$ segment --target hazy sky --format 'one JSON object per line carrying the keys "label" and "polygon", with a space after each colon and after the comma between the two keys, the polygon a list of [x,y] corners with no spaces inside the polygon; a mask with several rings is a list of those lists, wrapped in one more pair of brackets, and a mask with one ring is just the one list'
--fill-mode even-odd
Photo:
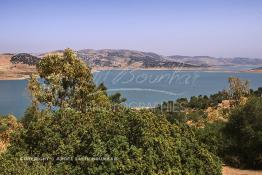
{"label": "hazy sky", "polygon": [[237,56],[258,57],[262,58],[262,0],[70,0],[4,0],[0,0],[0,52],[36,52],[36,53],[69,47],[75,49],[91,48],[96,49],[110,48],[115,49],[129,49],[154,52],[165,55],[181,54],[182,55],[207,55],[220,57],[233,57]]}

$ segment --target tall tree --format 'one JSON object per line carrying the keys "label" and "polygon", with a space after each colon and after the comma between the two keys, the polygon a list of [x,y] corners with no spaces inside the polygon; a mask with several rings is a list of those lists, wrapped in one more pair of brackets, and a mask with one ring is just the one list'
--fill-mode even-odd
{"label": "tall tree", "polygon": [[[84,63],[79,59],[77,58],[75,53],[70,49],[65,49],[63,56],[55,55],[49,55],[45,57],[41,60],[37,66],[38,75],[36,75],[32,76],[29,84],[29,88],[32,95],[34,104],[45,106],[55,109],[60,108],[72,108],[79,111],[84,112],[88,110],[91,107],[97,106],[106,102],[107,98],[101,91],[96,89],[93,80],[90,68]],[[38,76],[41,78],[39,80]]]}

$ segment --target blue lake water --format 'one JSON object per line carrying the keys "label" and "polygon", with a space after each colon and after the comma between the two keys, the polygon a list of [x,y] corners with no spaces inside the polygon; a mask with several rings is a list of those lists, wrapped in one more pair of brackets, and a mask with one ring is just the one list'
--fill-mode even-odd
{"label": "blue lake water", "polygon": [[[250,87],[254,89],[262,86],[262,74],[258,73],[242,73],[220,72],[201,72],[193,71],[179,72],[167,70],[162,70],[154,71],[148,70],[126,71],[115,70],[111,71],[103,71],[94,73],[94,79],[97,84],[104,82],[108,89],[108,93],[120,92],[127,100],[126,104],[133,107],[144,106],[153,106],[167,100],[174,100],[183,97],[190,97],[196,95],[209,95],[224,89],[227,89],[228,85],[228,77],[237,77],[251,81],[250,82]],[[15,115],[18,117],[22,116],[27,106],[30,106],[30,99],[27,92],[27,80],[2,80],[0,83],[0,114],[5,115],[10,113]]]}

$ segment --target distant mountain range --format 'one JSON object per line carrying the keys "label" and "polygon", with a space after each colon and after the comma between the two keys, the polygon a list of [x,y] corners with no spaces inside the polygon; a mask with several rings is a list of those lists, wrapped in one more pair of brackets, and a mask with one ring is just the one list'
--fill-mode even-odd
{"label": "distant mountain range", "polygon": [[[89,66],[95,69],[118,69],[127,68],[134,69],[132,68],[145,69],[173,69],[178,67],[192,69],[209,69],[215,66],[230,66],[253,65],[262,65],[262,59],[252,58],[244,58],[240,57],[232,58],[219,58],[207,56],[183,56],[179,55],[169,56],[165,56],[150,52],[145,52],[130,50],[118,49],[120,50],[108,49],[99,50],[87,49],[76,51],[77,56],[85,61]],[[14,64],[20,63],[23,64],[34,65],[44,56],[48,54],[62,54],[64,50],[58,50],[50,52],[36,55],[35,56],[25,53],[18,54],[11,56],[11,62]]]}
{"label": "distant mountain range", "polygon": [[163,56],[150,52],[144,52],[129,50],[111,50],[113,49],[98,50],[84,49],[86,50],[81,50],[77,51],[77,55],[90,65],[92,67],[97,67],[95,68],[101,67],[106,68],[104,67],[113,68],[143,68],[147,69],[154,68],[163,68],[170,69],[178,67],[191,68],[197,68],[201,67],[198,65],[194,65],[187,63],[182,63],[175,60],[170,60]]}
{"label": "distant mountain range", "polygon": [[202,66],[225,66],[244,65],[262,65],[262,59],[254,58],[234,57],[236,58],[219,58],[207,56],[187,56],[176,55],[172,56],[168,56],[169,61],[170,60],[174,60],[179,62],[183,62],[189,64],[197,65]]}
{"label": "distant mountain range", "polygon": [[[243,71],[256,72],[262,72],[262,59],[252,58],[243,58],[239,57],[233,58],[219,58],[207,56],[183,56],[179,55],[169,56],[165,56],[150,52],[145,52],[130,50],[125,50],[121,49],[117,50],[111,49],[96,50],[90,49],[86,49],[82,50],[76,51],[77,56],[84,61],[91,67],[93,71],[99,70],[122,69],[167,69],[190,70],[229,70],[230,72],[230,66],[240,66],[260,67],[256,69],[246,70]],[[52,54],[63,54],[63,50],[54,51],[40,54],[27,54],[29,53],[12,54],[10,53],[0,54],[0,79],[20,79],[28,77],[31,73],[36,71],[35,66],[45,55]],[[224,69],[225,66],[229,66],[229,69]]]}

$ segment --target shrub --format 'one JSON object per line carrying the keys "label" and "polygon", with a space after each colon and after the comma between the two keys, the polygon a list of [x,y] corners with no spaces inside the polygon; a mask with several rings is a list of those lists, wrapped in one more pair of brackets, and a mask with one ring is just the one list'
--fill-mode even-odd
{"label": "shrub", "polygon": [[196,137],[200,143],[204,144],[204,147],[214,154],[220,156],[218,157],[222,157],[224,154],[223,155],[225,141],[223,136],[222,131],[224,129],[225,125],[225,123],[221,122],[215,122],[213,123],[209,123],[205,124],[205,127],[201,128],[195,128]]}
{"label": "shrub", "polygon": [[[117,112],[107,111],[99,111],[86,114],[82,114],[71,110],[67,110],[52,112],[48,111],[34,112],[34,116],[27,125],[28,127],[20,130],[13,139],[11,146],[2,158],[2,163],[0,167],[4,172],[11,172],[15,174],[28,171],[14,168],[18,164],[27,169],[33,168],[35,171],[44,169],[53,172],[73,172],[80,174],[220,174],[221,165],[219,160],[216,156],[200,145],[195,138],[194,134],[188,126],[171,124],[163,118],[162,119],[149,112],[143,111],[134,111],[129,109]],[[62,157],[84,157],[84,156],[92,158],[102,157],[109,158],[118,158],[114,161],[58,161],[57,158]],[[43,162],[20,161],[21,156],[38,157],[46,157],[51,158],[51,161]]]}
{"label": "shrub", "polygon": [[224,130],[224,134],[228,142],[227,144],[225,160],[235,166],[245,167],[250,168],[257,168],[262,169],[262,98],[252,97],[248,101],[245,105],[237,108],[231,113],[230,119],[226,126]]}

